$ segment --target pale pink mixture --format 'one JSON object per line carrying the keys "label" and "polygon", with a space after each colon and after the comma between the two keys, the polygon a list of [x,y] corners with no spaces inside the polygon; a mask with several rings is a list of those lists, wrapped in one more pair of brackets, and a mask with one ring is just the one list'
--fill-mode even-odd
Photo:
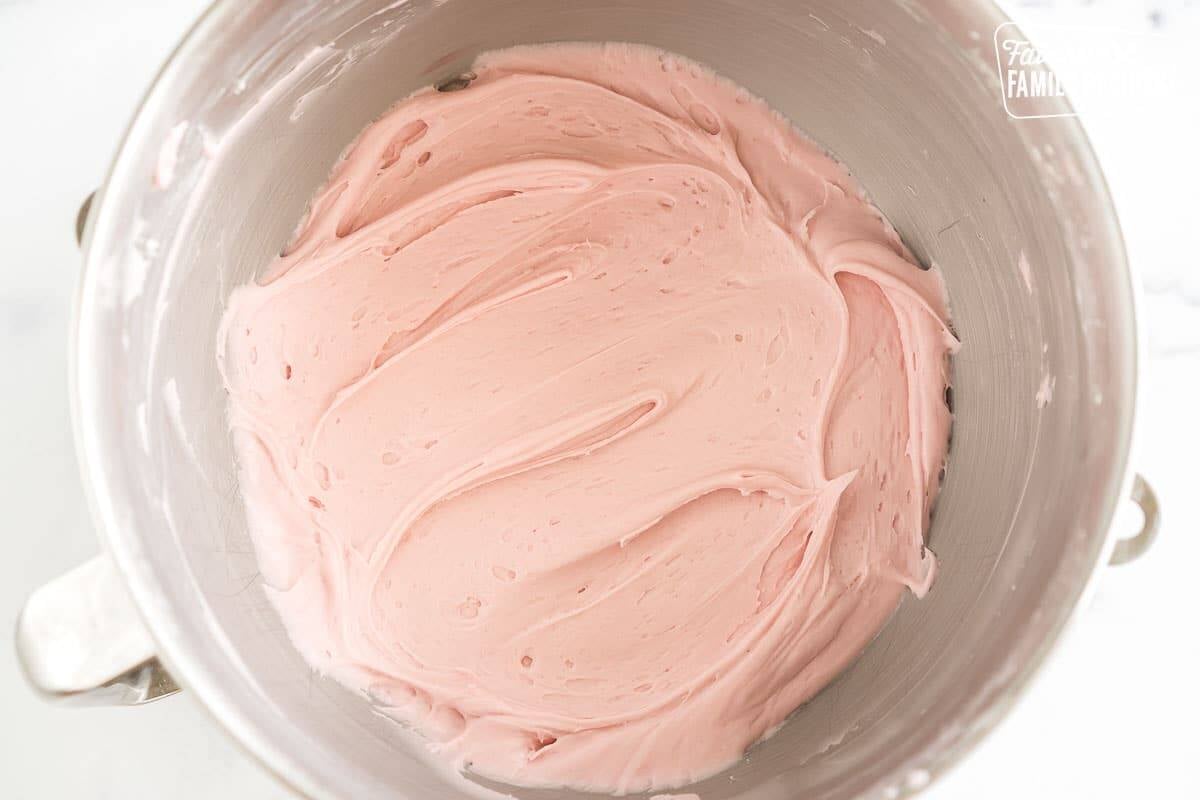
{"label": "pale pink mixture", "polygon": [[464,91],[419,91],[367,129],[339,163],[290,250],[256,283],[233,293],[223,327],[223,361],[249,519],[263,575],[290,635],[313,668],[365,693],[383,711],[411,723],[455,763],[509,783],[626,791],[676,787],[726,767],[849,664],[874,637],[908,588],[922,595],[934,570],[922,538],[946,450],[950,417],[943,398],[951,336],[938,272],[922,270],[845,171],[757,99],[686,60],[628,45],[561,45],[491,53]]}

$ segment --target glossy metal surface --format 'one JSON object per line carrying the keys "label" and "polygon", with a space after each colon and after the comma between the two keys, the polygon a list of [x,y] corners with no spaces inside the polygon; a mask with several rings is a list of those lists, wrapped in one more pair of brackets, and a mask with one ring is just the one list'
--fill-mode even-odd
{"label": "glossy metal surface", "polygon": [[156,646],[145,630],[122,579],[109,557],[100,555],[38,589],[29,597],[17,621],[15,645],[21,665],[31,684],[48,699],[86,705],[135,705],[156,700],[178,691],[178,687],[155,657]]}
{"label": "glossy metal surface", "polygon": [[[298,2],[228,2],[217,2],[167,66],[128,134],[90,223],[75,345],[74,386],[79,445],[99,525],[169,668],[245,746],[297,787],[320,797],[461,797],[463,786],[431,768],[419,745],[370,710],[363,699],[308,673],[263,594],[239,501],[214,354],[216,325],[227,292],[261,268],[285,241],[339,151],[361,128],[409,90],[459,74],[479,51],[524,42],[586,39],[639,41],[694,57],[761,95],[849,165],[918,256],[943,267],[963,348],[954,365],[955,439],[931,537],[942,571],[931,597],[906,603],[863,658],[732,770],[691,788],[707,800],[898,797],[918,791],[994,725],[1047,653],[1114,544],[1108,532],[1115,503],[1129,487],[1128,461],[1137,367],[1133,298],[1123,248],[1101,176],[1079,126],[1072,119],[1010,120],[997,95],[990,35],[1002,17],[989,3],[750,0],[493,0]],[[1034,398],[1047,375],[1055,378],[1052,402],[1040,408]],[[523,799],[562,797],[560,792],[515,791]],[[1016,267],[1023,253],[1032,269],[1028,287]],[[185,121],[177,159],[171,129]]]}

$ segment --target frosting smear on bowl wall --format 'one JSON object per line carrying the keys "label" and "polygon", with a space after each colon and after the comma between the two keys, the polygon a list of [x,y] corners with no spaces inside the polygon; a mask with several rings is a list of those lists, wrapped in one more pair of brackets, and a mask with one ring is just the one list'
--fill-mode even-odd
{"label": "frosting smear on bowl wall", "polygon": [[416,727],[445,756],[479,774],[517,784],[631,791],[677,787],[726,767],[844,669],[873,638],[908,590],[923,595],[935,568],[923,539],[946,451],[950,421],[944,398],[952,336],[939,272],[922,269],[845,170],[759,100],[684,58],[630,45],[551,45],[483,55],[466,89],[417,91],[365,130],[338,163],[289,247],[258,282],[233,292],[222,326],[222,360],[248,518],[263,576],[290,636],[312,667],[365,694],[381,710]]}

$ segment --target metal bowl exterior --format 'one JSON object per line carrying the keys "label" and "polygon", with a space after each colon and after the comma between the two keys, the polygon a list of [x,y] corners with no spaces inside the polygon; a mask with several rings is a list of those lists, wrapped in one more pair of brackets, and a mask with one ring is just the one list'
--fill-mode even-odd
{"label": "metal bowl exterior", "polygon": [[[695,57],[762,95],[848,163],[918,256],[945,269],[963,351],[955,365],[956,438],[931,541],[943,563],[942,581],[927,603],[907,603],[857,665],[730,773],[695,787],[705,799],[898,797],[915,792],[962,756],[1000,720],[1046,657],[1112,551],[1111,514],[1130,489],[1129,454],[1138,362],[1133,290],[1112,206],[1081,127],[1072,119],[1028,120],[1010,131],[987,104],[991,32],[1004,19],[991,4],[908,3],[850,10],[835,2],[586,2],[407,3],[221,2],[199,21],[161,72],[128,131],[89,223],[71,364],[73,410],[83,472],[99,528],[170,671],[233,736],[286,781],[311,797],[448,797],[466,791],[339,688],[319,682],[315,700],[302,700],[307,674],[253,580],[254,562],[242,529],[218,383],[205,371],[224,294],[259,268],[287,235],[340,148],[366,123],[404,93],[462,69],[478,51],[517,42],[575,38],[640,40]],[[175,175],[165,188],[152,185],[169,131],[183,120],[188,125]],[[1042,410],[1033,401],[1038,380],[1050,371],[1058,377],[1054,402]],[[1015,268],[1019,251],[1034,261],[1036,291],[1022,289]],[[1046,153],[1071,160],[1071,170],[1048,170]],[[219,142],[216,155],[204,155],[204,130]],[[828,84],[805,91],[793,88],[800,79]]]}

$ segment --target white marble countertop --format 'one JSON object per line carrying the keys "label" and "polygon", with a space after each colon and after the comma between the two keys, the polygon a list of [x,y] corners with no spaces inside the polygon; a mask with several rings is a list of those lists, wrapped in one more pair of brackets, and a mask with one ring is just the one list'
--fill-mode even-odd
{"label": "white marble countertop", "polygon": [[[1164,511],[1164,528],[1153,552],[1136,564],[1108,571],[1080,621],[1017,710],[980,749],[924,796],[934,800],[1200,798],[1200,740],[1195,719],[1200,713],[1200,637],[1197,633],[1196,565],[1200,563],[1200,512],[1188,505],[1196,480],[1200,432],[1200,259],[1191,242],[1200,221],[1200,156],[1194,143],[1200,123],[1196,84],[1200,77],[1200,5],[1194,1],[1093,2],[1006,3],[1017,21],[1114,25],[1159,36],[1146,75],[1171,75],[1191,92],[1124,107],[1101,108],[1085,119],[1116,199],[1131,257],[1145,291],[1144,320],[1151,358],[1139,405],[1136,465],[1158,491]],[[124,126],[160,63],[204,5],[205,0],[0,1],[0,77],[6,113],[0,129],[0,359],[7,376],[0,399],[0,495],[7,555],[0,562],[0,624],[10,630],[25,594],[97,551],[72,452],[66,383],[66,337],[79,256],[72,237],[77,205],[100,181]],[[42,704],[23,683],[9,647],[0,648],[0,796],[16,798],[288,798],[292,796],[227,739],[187,693],[144,708],[74,710]]]}

